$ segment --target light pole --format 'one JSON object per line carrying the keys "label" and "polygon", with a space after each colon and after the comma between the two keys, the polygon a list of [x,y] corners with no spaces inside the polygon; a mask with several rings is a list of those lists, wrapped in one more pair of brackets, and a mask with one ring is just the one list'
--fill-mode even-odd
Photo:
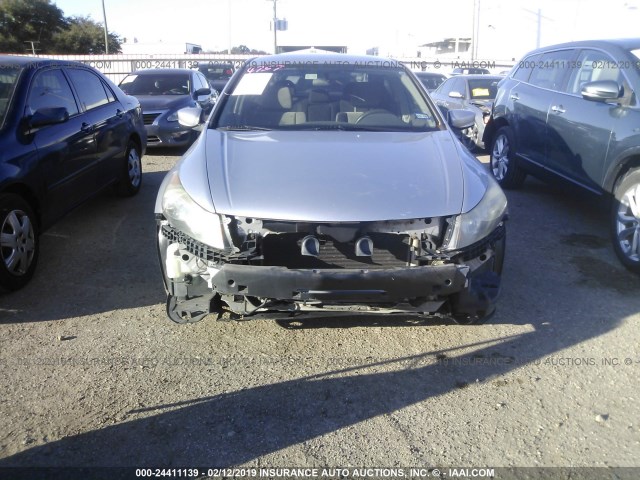
{"label": "light pole", "polygon": [[480,19],[480,11],[481,9],[480,0],[474,0],[473,5],[473,16],[472,35],[471,56],[471,60],[473,61],[477,60],[478,54],[479,33]]}
{"label": "light pole", "polygon": [[227,0],[228,12],[228,55],[231,55],[232,43],[231,31],[232,27],[232,23],[231,4],[231,0]]}
{"label": "light pole", "polygon": [[105,48],[105,52],[108,56],[109,53],[108,38],[108,32],[107,21],[105,5],[104,0],[102,0],[102,4],[104,23],[104,30]]}
{"label": "light pole", "polygon": [[274,42],[274,54],[277,54],[277,0],[270,0],[268,1],[273,1],[273,21],[272,26],[273,24]]}
{"label": "light pole", "polygon": [[35,43],[41,43],[38,41],[26,41],[23,43],[27,43],[30,44],[32,53],[35,57],[36,53]]}

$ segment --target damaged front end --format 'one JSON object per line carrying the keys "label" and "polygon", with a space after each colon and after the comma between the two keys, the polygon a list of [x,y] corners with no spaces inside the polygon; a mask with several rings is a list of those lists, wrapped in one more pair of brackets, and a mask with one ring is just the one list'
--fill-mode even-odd
{"label": "damaged front end", "polygon": [[499,288],[505,240],[504,218],[499,218],[482,240],[460,248],[460,216],[372,222],[336,223],[282,221],[212,214],[207,221],[216,223],[211,241],[197,240],[207,234],[185,232],[177,216],[157,213],[158,250],[167,294],[167,311],[170,318],[179,323],[194,322],[211,313],[221,315],[226,311],[238,316],[247,316],[258,312],[275,311],[285,312],[346,311],[353,313],[382,313],[447,314],[464,323],[476,321],[492,313]]}

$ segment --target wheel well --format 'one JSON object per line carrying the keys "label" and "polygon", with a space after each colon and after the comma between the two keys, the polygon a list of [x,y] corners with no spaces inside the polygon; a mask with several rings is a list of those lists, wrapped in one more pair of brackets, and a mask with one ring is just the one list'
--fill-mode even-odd
{"label": "wheel well", "polygon": [[142,153],[142,143],[140,137],[136,134],[132,134],[130,138],[130,140],[132,140],[136,143],[138,147],[140,152]]}
{"label": "wheel well", "polygon": [[15,194],[19,196],[29,203],[35,214],[40,228],[42,223],[42,213],[40,207],[40,203],[37,198],[35,194],[26,186],[22,184],[13,184],[4,188],[0,193],[10,193]]}
{"label": "wheel well", "polygon": [[503,118],[494,119],[491,123],[491,129],[485,129],[485,132],[483,136],[483,141],[487,149],[492,149],[493,139],[497,131],[501,128],[510,124]]}
{"label": "wheel well", "polygon": [[621,166],[617,169],[616,173],[609,178],[605,187],[607,191],[613,192],[616,186],[623,177],[631,170],[636,168],[640,168],[640,154],[636,154],[629,157],[621,161],[620,164]]}

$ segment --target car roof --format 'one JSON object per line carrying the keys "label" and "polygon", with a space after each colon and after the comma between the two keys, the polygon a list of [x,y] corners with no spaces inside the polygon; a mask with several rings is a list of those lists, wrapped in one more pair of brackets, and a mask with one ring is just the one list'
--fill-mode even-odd
{"label": "car roof", "polygon": [[500,80],[504,78],[503,76],[490,74],[463,74],[461,75],[457,75],[453,77],[450,78],[452,79],[456,79],[460,78],[467,79],[487,79]]}
{"label": "car roof", "polygon": [[623,38],[619,39],[606,39],[584,40],[564,43],[547,46],[530,51],[526,55],[560,49],[567,48],[592,47],[593,48],[612,49],[610,48],[627,50],[640,49],[640,38]]}
{"label": "car roof", "polygon": [[232,62],[213,60],[211,61],[203,61],[200,65],[199,63],[198,68],[219,67],[234,67],[234,65]]}
{"label": "car roof", "polygon": [[313,49],[304,50],[272,55],[257,57],[248,60],[244,65],[257,65],[281,63],[286,65],[298,63],[303,64],[332,64],[334,61],[336,65],[343,64],[349,64],[361,66],[384,67],[403,67],[403,63],[398,60],[383,57],[363,55],[352,55]]}
{"label": "car roof", "polygon": [[30,68],[36,68],[49,65],[66,65],[81,66],[89,68],[89,66],[80,62],[67,60],[60,60],[30,56],[12,55],[0,55],[0,64],[8,65],[7,64]]}
{"label": "car roof", "polygon": [[137,70],[130,73],[133,75],[148,75],[159,74],[170,75],[175,74],[173,75],[184,74],[190,74],[195,71],[191,69],[171,68],[159,68],[157,69],[151,68],[149,69],[145,69]]}

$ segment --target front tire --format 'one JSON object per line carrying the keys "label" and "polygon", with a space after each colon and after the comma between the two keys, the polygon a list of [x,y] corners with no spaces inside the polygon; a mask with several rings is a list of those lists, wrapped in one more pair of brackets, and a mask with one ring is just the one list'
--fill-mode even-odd
{"label": "front tire", "polygon": [[614,251],[623,265],[632,272],[640,274],[640,168],[630,171],[619,179],[614,190],[614,195],[611,212],[611,229]]}
{"label": "front tire", "polygon": [[468,128],[461,132],[460,139],[463,145],[472,153],[473,153],[479,150],[478,141],[478,130],[477,125],[474,124],[473,126]]}
{"label": "front tire", "polygon": [[25,286],[32,278],[35,271],[39,255],[39,243],[37,219],[30,205],[18,195],[12,194],[1,194],[0,199],[0,291],[15,291]]}
{"label": "front tire", "polygon": [[459,293],[452,298],[451,318],[458,324],[464,325],[479,324],[486,322],[495,313],[495,303],[499,295],[506,248],[506,230],[501,237],[492,244],[494,254],[487,269],[480,274],[476,274],[471,278],[465,291]]}
{"label": "front tire", "polygon": [[207,311],[203,311],[193,312],[180,309],[176,297],[170,294],[167,294],[166,307],[166,311],[169,318],[174,322],[180,324],[195,323],[200,321],[210,313]]}
{"label": "front tire", "polygon": [[503,188],[512,189],[520,188],[523,184],[527,173],[518,166],[515,154],[515,149],[514,134],[510,126],[504,126],[497,131],[492,144],[490,158],[490,166],[492,174]]}
{"label": "front tire", "polygon": [[117,191],[120,196],[127,197],[137,194],[141,187],[142,179],[142,165],[140,148],[136,142],[132,140],[130,140],[125,154],[120,176],[117,186]]}

